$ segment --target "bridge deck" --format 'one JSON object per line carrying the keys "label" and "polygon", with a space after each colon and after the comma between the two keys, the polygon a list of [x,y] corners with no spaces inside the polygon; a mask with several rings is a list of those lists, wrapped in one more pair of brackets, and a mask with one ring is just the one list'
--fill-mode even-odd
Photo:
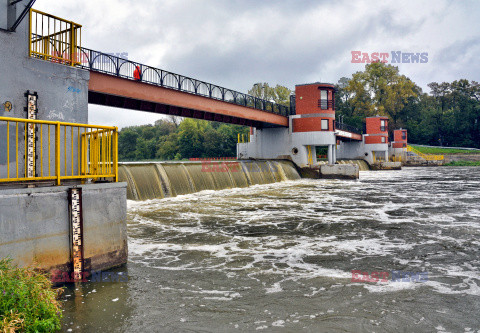
{"label": "bridge deck", "polygon": [[281,115],[202,96],[192,94],[185,92],[114,76],[91,71],[89,85],[89,103],[159,113],[238,124],[255,127],[272,126],[288,126],[288,118]]}

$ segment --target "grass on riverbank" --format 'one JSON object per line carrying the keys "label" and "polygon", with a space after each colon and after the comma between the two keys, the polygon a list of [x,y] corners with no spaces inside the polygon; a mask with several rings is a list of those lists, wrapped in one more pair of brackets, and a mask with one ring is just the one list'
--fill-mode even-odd
{"label": "grass on riverbank", "polygon": [[442,155],[449,154],[480,154],[480,150],[467,150],[451,148],[435,147],[424,147],[422,146],[410,145],[422,153],[427,154],[444,154]]}
{"label": "grass on riverbank", "polygon": [[0,259],[0,332],[52,332],[61,329],[60,320],[62,316],[60,304],[57,300],[57,291],[53,290],[51,283],[47,275],[36,271],[31,268],[20,268],[12,264],[11,259]]}
{"label": "grass on riverbank", "polygon": [[446,163],[445,166],[480,166],[480,161],[451,161],[453,162]]}

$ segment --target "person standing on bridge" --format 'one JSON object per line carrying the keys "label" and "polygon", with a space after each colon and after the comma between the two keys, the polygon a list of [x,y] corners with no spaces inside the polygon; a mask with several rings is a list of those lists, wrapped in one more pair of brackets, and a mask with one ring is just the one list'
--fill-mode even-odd
{"label": "person standing on bridge", "polygon": [[141,79],[141,71],[140,66],[137,65],[135,68],[133,75],[134,76],[134,80],[136,81],[140,81]]}

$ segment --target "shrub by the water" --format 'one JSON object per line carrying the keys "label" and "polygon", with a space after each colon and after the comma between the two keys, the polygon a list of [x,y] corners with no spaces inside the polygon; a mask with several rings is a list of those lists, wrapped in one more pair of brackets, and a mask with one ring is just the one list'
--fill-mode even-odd
{"label": "shrub by the water", "polygon": [[0,259],[0,332],[52,332],[61,328],[60,321],[62,316],[59,302],[57,300],[57,291],[52,289],[52,285],[47,275],[39,272],[31,268],[20,268],[12,264],[11,259]]}
{"label": "shrub by the water", "polygon": [[480,161],[451,161],[453,162],[446,163],[445,166],[480,166]]}

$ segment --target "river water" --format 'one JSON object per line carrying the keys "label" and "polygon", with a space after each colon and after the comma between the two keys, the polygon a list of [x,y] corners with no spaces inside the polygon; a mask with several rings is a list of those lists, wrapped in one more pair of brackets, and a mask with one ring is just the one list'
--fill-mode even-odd
{"label": "river water", "polygon": [[[128,201],[129,263],[113,272],[128,276],[128,282],[93,282],[68,287],[65,293],[63,330],[77,332],[234,332],[238,331],[383,332],[480,332],[480,168],[443,167],[439,168],[405,168],[400,171],[362,171],[358,181],[304,179],[230,190],[208,191],[169,198],[140,202]],[[370,274],[367,282],[359,279],[352,281],[352,269]],[[388,276],[387,281],[376,281],[373,271]],[[399,278],[399,271],[412,273],[410,278]]]}

